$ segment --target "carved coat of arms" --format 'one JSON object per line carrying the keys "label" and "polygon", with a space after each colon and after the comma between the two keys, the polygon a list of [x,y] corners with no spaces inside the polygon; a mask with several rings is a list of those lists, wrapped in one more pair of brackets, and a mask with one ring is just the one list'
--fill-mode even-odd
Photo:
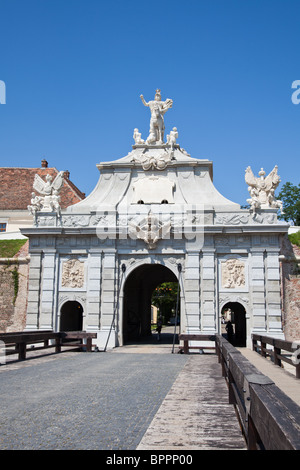
{"label": "carved coat of arms", "polygon": [[84,283],[84,263],[76,259],[71,259],[64,262],[62,270],[62,287],[79,288],[83,287]]}
{"label": "carved coat of arms", "polygon": [[163,223],[154,215],[150,211],[148,215],[141,220],[137,225],[131,222],[130,227],[130,236],[135,237],[144,241],[148,246],[150,250],[156,247],[156,244],[159,239],[163,239],[170,232],[171,226],[171,222]]}
{"label": "carved coat of arms", "polygon": [[238,259],[229,259],[225,262],[221,262],[222,270],[222,288],[236,288],[245,286],[245,263]]}

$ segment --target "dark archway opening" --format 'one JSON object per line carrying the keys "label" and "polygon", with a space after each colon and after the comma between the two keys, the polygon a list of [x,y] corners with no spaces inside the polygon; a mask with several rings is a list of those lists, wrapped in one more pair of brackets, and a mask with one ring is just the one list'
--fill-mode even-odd
{"label": "dark archway opening", "polygon": [[123,343],[134,342],[138,341],[151,342],[152,338],[151,327],[151,303],[152,295],[156,287],[165,282],[178,282],[177,278],[171,270],[162,265],[156,264],[145,264],[135,269],[128,277],[125,283],[124,290],[123,313]]}
{"label": "dark archway opening", "polygon": [[60,326],[60,331],[81,331],[83,324],[83,310],[82,306],[79,302],[75,301],[68,301],[61,307]]}
{"label": "dark archway opening", "polygon": [[228,328],[226,331],[227,339],[231,342],[236,346],[242,347],[246,347],[247,332],[246,331],[246,313],[245,309],[241,303],[235,302],[228,302],[223,306],[221,314],[225,321],[225,328],[229,326],[229,321],[231,321],[233,328],[233,334],[231,339],[230,337]]}

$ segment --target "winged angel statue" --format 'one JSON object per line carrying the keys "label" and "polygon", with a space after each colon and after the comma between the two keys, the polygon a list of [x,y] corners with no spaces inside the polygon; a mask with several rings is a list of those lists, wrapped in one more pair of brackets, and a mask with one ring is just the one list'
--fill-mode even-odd
{"label": "winged angel statue", "polygon": [[36,196],[34,192],[32,194],[31,203],[28,207],[29,212],[34,216],[35,220],[37,211],[48,212],[56,212],[59,217],[61,212],[60,203],[60,198],[59,193],[63,185],[64,181],[63,174],[65,173],[61,170],[52,182],[52,176],[48,174],[45,181],[36,173],[33,184],[33,189],[40,193],[40,196]]}
{"label": "winged angel statue", "polygon": [[277,172],[278,169],[277,164],[267,177],[265,177],[266,172],[261,167],[261,171],[259,173],[259,177],[255,177],[249,165],[245,171],[245,180],[248,185],[248,190],[250,194],[251,198],[247,199],[247,201],[250,205],[250,207],[254,213],[257,209],[274,208],[279,208],[283,214],[282,201],[277,200],[275,197],[275,190],[280,182],[280,178]]}

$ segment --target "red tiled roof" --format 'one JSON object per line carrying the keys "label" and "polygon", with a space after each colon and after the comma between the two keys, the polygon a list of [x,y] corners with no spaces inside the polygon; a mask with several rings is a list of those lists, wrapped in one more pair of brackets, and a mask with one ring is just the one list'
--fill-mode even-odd
{"label": "red tiled roof", "polygon": [[[32,191],[34,193],[33,184],[35,174],[38,174],[44,181],[47,174],[51,175],[53,179],[56,177],[59,172],[55,167],[49,168],[48,167],[38,168],[0,167],[0,210],[25,210],[30,203]],[[61,202],[61,206],[63,209],[80,201],[85,198],[85,194],[80,191],[68,178],[69,172],[66,171],[64,175],[64,184],[60,192]]]}

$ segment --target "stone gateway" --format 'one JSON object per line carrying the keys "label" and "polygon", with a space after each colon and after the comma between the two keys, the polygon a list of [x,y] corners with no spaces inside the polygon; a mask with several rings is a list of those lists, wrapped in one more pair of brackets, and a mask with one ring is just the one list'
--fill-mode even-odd
{"label": "stone gateway", "polygon": [[136,127],[134,131],[134,143],[128,155],[115,161],[97,164],[100,175],[98,183],[92,193],[85,199],[65,209],[59,207],[59,184],[50,195],[48,203],[34,208],[34,227],[21,230],[30,240],[30,266],[27,323],[26,330],[36,329],[60,331],[67,324],[69,329],[80,327],[87,332],[97,332],[97,344],[99,348],[120,346],[131,340],[150,333],[152,292],[161,282],[178,281],[180,288],[180,331],[187,334],[213,334],[221,331],[222,314],[229,311],[233,314],[237,337],[241,338],[242,345],[250,344],[251,332],[283,337],[281,314],[280,270],[279,257],[281,235],[287,233],[289,225],[277,220],[277,213],[281,205],[274,197],[274,191],[279,182],[277,167],[265,178],[263,169],[257,179],[248,166],[245,177],[250,191],[249,209],[244,209],[221,195],[213,185],[213,164],[209,160],[192,158],[178,143],[178,130],[174,127],[164,140],[164,113],[172,107],[173,100],[162,101],[158,89],[154,101],[146,102],[142,96],[143,104],[151,108],[150,134],[145,141]]}

